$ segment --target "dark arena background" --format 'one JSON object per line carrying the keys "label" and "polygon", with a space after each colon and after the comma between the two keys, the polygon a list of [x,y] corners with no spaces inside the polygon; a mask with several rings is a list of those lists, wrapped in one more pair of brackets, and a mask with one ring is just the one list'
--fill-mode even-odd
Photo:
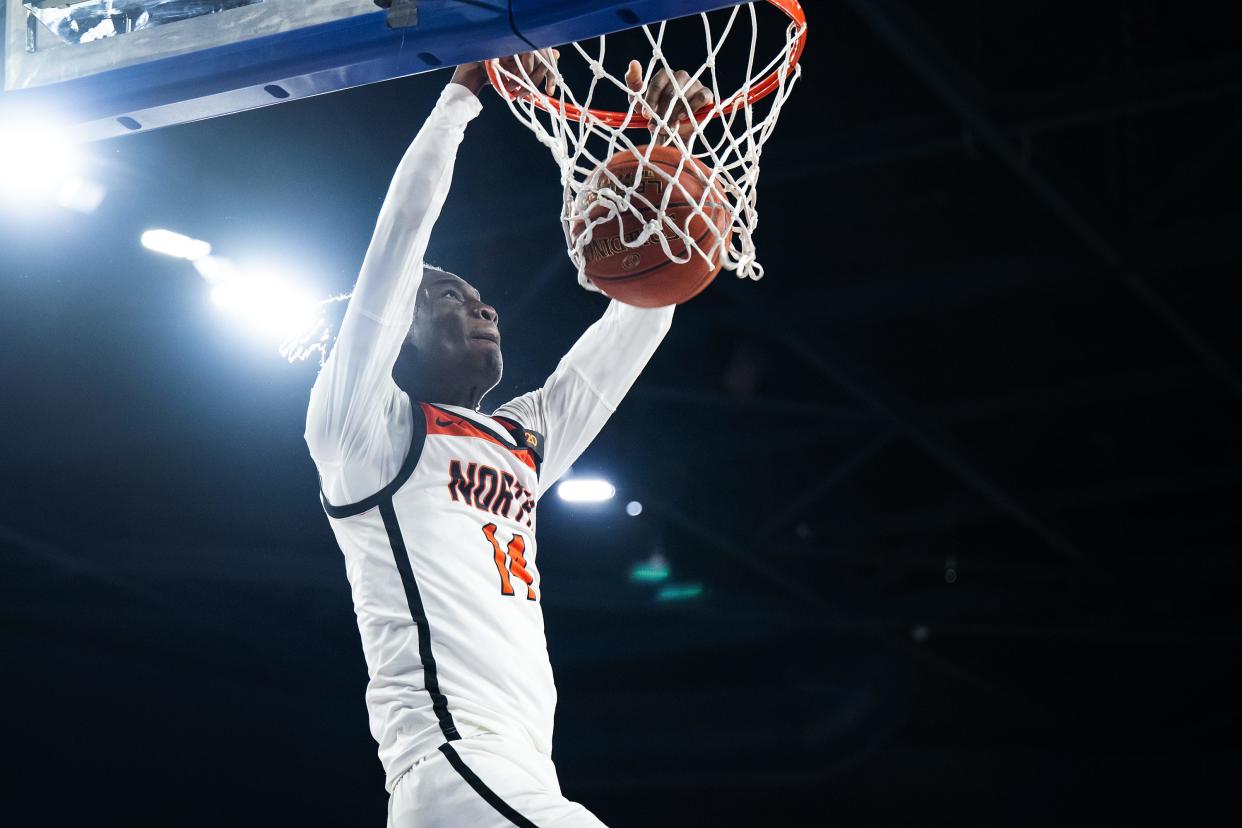
{"label": "dark arena background", "polygon": [[[1236,820],[1241,768],[1242,351],[1237,283],[1242,262],[1242,7],[1235,3],[926,3],[812,2],[805,72],[763,157],[758,243],[767,278],[744,284],[728,275],[678,311],[671,334],[608,427],[574,469],[613,482],[617,497],[592,507],[545,497],[540,512],[544,612],[559,694],[555,755],[565,791],[614,826],[1221,824]],[[395,165],[450,76],[449,70],[92,145],[85,171],[107,194],[95,212],[6,203],[0,235],[0,716],[0,824],[23,825],[384,825],[386,797],[362,698],[366,675],[341,556],[317,501],[316,476],[301,435],[316,360],[289,365],[253,326],[217,307],[193,266],[143,249],[140,234],[164,226],[211,242],[221,255],[269,264],[323,297],[350,289]],[[428,258],[471,279],[500,312],[508,362],[492,405],[539,384],[604,303],[575,286],[557,219],[559,188],[553,161],[488,90],[484,114],[469,128]],[[54,166],[57,160],[27,152],[23,164]]]}

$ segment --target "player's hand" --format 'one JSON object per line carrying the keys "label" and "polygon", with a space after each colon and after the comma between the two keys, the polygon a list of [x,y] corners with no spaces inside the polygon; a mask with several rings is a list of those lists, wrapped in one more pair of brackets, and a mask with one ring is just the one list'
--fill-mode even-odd
{"label": "player's hand", "polygon": [[[549,96],[555,91],[556,83],[555,64],[560,55],[559,50],[550,48],[534,52],[503,58],[499,62],[502,69],[519,77],[529,77],[533,87],[538,88],[542,87]],[[490,81],[483,61],[459,65],[452,78],[452,82],[464,85],[477,95]],[[508,92],[519,93],[525,88],[513,81],[505,79]]]}
{"label": "player's hand", "polygon": [[654,121],[650,128],[654,140],[658,143],[671,143],[672,133],[654,122],[657,115],[670,125],[677,123],[676,132],[686,142],[694,132],[693,113],[715,101],[711,91],[685,71],[672,72],[663,68],[656,71],[649,80],[644,91],[643,67],[638,60],[631,60],[624,80],[631,91],[642,98],[643,114]]}

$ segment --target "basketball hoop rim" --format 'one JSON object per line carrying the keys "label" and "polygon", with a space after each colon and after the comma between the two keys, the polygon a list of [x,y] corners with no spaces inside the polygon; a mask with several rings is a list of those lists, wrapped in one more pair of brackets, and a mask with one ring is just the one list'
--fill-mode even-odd
{"label": "basketball hoop rim", "polygon": [[[787,60],[779,67],[755,84],[744,95],[741,89],[722,106],[712,104],[701,108],[693,114],[694,120],[701,122],[731,114],[743,107],[751,105],[773,93],[781,85],[781,73],[794,70],[805,48],[807,29],[806,16],[799,0],[764,0],[785,14],[799,29],[796,40]],[[496,67],[499,57],[485,61],[486,71],[493,86],[499,94],[511,101],[520,98],[528,100],[545,111],[561,113],[569,120],[582,122],[586,113],[610,128],[651,128],[652,120],[637,112],[631,113],[600,109],[582,109],[572,104],[565,104],[542,92],[509,92],[504,86]]]}

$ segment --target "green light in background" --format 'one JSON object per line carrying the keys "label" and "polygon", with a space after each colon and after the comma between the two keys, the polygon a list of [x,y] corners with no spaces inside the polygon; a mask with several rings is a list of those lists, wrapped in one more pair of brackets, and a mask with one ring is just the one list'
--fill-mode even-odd
{"label": "green light in background", "polygon": [[634,582],[643,583],[652,583],[664,581],[669,577],[669,571],[667,566],[653,566],[645,564],[641,564],[635,566],[630,573],[630,580]]}
{"label": "green light in background", "polygon": [[630,580],[637,583],[656,583],[664,581],[669,577],[670,571],[667,560],[661,554],[655,554],[646,560],[636,564],[630,571],[629,576]]}
{"label": "green light in background", "polygon": [[703,591],[702,584],[671,584],[661,587],[657,593],[656,598],[661,601],[672,601],[687,600],[699,597]]}

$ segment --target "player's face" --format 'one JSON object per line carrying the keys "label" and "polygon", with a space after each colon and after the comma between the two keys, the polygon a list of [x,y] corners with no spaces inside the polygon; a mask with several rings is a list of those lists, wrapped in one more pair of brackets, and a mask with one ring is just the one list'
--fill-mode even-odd
{"label": "player's face", "polygon": [[482,301],[479,292],[462,278],[452,274],[428,270],[420,290],[415,321],[409,337],[420,355],[420,363],[430,369],[454,373],[487,390],[499,382],[503,365],[497,311]]}

